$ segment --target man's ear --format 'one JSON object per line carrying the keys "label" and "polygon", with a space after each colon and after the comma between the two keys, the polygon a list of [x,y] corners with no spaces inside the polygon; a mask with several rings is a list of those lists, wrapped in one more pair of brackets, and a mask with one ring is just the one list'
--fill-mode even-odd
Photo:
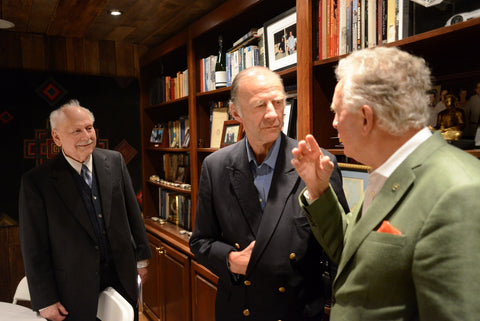
{"label": "man's ear", "polygon": [[234,119],[242,123],[243,123],[243,120],[235,104],[233,103],[231,103],[229,107],[230,107],[230,112]]}
{"label": "man's ear", "polygon": [[364,105],[360,108],[360,112],[363,118],[363,123],[362,130],[364,134],[367,134],[371,132],[374,126],[374,122],[375,118],[374,115],[373,110],[370,106],[366,105]]}
{"label": "man's ear", "polygon": [[56,129],[52,129],[51,134],[52,137],[54,141],[57,146],[61,147],[61,140],[58,133]]}

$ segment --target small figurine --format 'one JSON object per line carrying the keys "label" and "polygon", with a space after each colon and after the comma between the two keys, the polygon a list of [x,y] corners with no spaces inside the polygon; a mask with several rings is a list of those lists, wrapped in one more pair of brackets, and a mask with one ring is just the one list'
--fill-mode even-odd
{"label": "small figurine", "polygon": [[451,94],[447,94],[445,97],[445,103],[446,109],[442,111],[438,114],[437,123],[435,128],[440,130],[445,140],[458,140],[462,135],[462,131],[464,127],[464,113],[463,109],[456,107],[457,98]]}

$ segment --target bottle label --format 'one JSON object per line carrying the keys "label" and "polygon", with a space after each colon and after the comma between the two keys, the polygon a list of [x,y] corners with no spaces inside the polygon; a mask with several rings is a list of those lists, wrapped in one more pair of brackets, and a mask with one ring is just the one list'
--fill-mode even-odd
{"label": "bottle label", "polygon": [[215,82],[216,88],[226,87],[226,71],[216,71],[215,74]]}

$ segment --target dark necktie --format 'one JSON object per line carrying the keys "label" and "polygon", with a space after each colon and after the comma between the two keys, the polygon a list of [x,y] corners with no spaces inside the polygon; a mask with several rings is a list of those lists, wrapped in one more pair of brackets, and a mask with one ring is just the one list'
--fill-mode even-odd
{"label": "dark necktie", "polygon": [[92,183],[92,178],[86,165],[82,164],[81,173],[81,175],[84,180],[88,185],[90,188]]}

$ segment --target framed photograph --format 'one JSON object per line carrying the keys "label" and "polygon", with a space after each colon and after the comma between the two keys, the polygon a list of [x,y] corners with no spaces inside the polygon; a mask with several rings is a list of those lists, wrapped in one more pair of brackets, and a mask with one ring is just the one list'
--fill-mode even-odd
{"label": "framed photograph", "polygon": [[296,17],[296,9],[295,7],[264,23],[265,41],[265,50],[267,65],[271,70],[278,70],[287,68],[297,63],[297,40]]}
{"label": "framed photograph", "polygon": [[357,209],[358,206],[360,206],[360,202],[363,195],[368,184],[368,172],[370,168],[368,166],[355,164],[342,163],[338,163],[339,167],[340,167],[343,179],[343,187],[346,198],[351,212]]}
{"label": "framed photograph", "polygon": [[235,120],[226,120],[228,121],[224,121],[220,147],[224,147],[231,144],[238,142],[243,136],[243,125],[239,122]]}
{"label": "framed photograph", "polygon": [[150,142],[156,144],[161,144],[163,140],[163,128],[156,125],[155,125],[151,133]]}
{"label": "framed photograph", "polygon": [[186,183],[186,182],[188,178],[188,168],[185,166],[178,166],[175,178],[175,182],[178,183]]}

